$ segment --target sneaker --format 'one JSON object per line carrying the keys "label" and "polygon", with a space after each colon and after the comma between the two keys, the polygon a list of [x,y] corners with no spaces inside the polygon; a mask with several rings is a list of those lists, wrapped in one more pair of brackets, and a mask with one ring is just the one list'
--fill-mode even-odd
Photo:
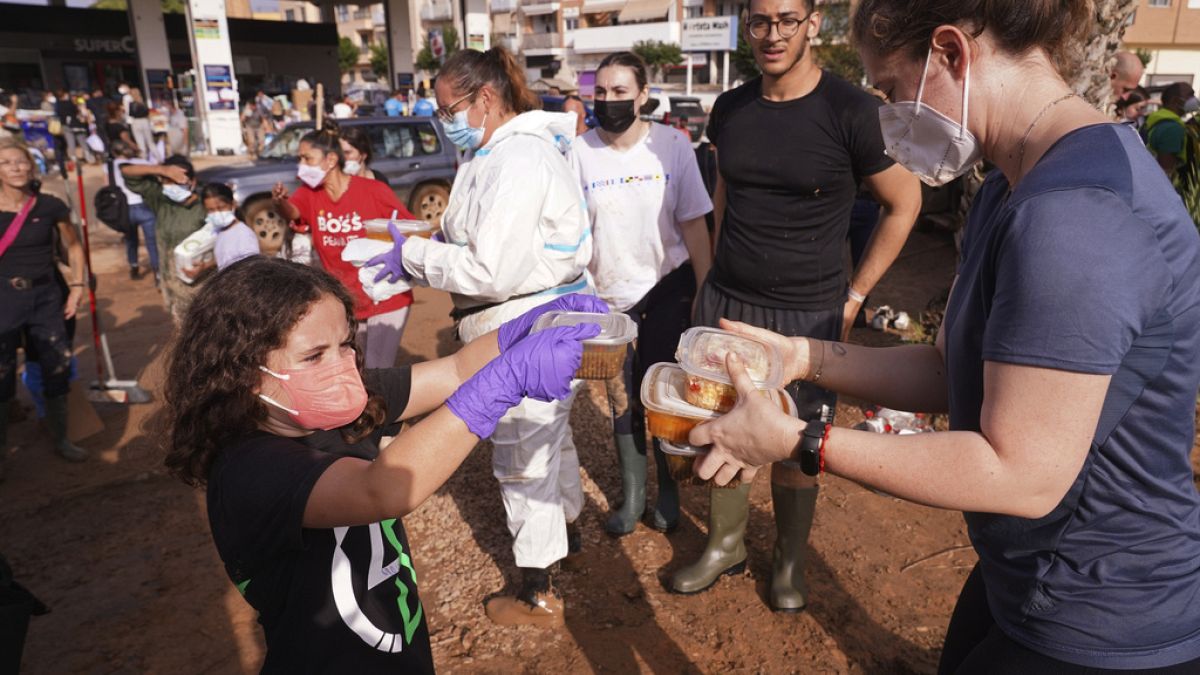
{"label": "sneaker", "polygon": [[130,280],[140,280],[141,276],[141,272],[139,266],[132,266],[130,269]]}

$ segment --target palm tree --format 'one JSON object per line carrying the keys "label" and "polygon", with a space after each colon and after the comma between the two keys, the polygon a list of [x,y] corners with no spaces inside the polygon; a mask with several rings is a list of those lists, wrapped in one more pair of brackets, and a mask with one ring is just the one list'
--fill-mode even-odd
{"label": "palm tree", "polygon": [[1067,63],[1061,64],[1064,76],[1078,94],[1100,108],[1107,111],[1113,99],[1110,83],[1110,75],[1116,53],[1120,48],[1125,27],[1138,4],[1137,0],[1094,0],[1094,23],[1090,32],[1084,39],[1077,41],[1068,52]]}

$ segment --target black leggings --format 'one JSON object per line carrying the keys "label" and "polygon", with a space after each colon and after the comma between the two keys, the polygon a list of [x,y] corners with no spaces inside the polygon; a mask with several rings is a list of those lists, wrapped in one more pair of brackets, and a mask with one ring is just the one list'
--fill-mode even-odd
{"label": "black leggings", "polygon": [[1065,662],[1040,654],[1015,642],[1002,632],[994,621],[987,602],[985,585],[977,563],[965,583],[951,618],[938,669],[939,675],[987,675],[991,674],[1048,675],[1101,675],[1110,673],[1123,675],[1140,674],[1182,675],[1200,672],[1200,659],[1163,668],[1143,670],[1115,670],[1086,667]]}

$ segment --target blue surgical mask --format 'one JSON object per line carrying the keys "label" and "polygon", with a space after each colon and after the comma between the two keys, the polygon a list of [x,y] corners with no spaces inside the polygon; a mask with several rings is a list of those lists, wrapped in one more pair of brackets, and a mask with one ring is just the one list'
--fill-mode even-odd
{"label": "blue surgical mask", "polygon": [[206,222],[219,231],[228,228],[235,220],[235,215],[233,211],[217,211],[206,214]]}
{"label": "blue surgical mask", "polygon": [[444,125],[444,130],[450,141],[463,151],[472,151],[478,149],[482,144],[487,116],[485,112],[483,123],[479,128],[470,126],[468,119],[468,110],[462,110],[455,114],[453,120],[448,124]]}
{"label": "blue surgical mask", "polygon": [[191,190],[184,186],[172,183],[163,184],[163,195],[174,202],[182,204],[190,199],[192,195]]}

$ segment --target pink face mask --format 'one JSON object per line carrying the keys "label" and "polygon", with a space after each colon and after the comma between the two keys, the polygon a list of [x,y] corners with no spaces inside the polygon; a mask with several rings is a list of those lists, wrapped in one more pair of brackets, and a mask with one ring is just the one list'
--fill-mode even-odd
{"label": "pink face mask", "polygon": [[368,400],[368,396],[357,369],[354,352],[350,352],[329,365],[313,368],[284,370],[278,373],[259,365],[260,369],[278,380],[294,408],[289,408],[263,394],[258,394],[262,400],[286,412],[296,424],[305,429],[332,430],[353,422],[362,414]]}

